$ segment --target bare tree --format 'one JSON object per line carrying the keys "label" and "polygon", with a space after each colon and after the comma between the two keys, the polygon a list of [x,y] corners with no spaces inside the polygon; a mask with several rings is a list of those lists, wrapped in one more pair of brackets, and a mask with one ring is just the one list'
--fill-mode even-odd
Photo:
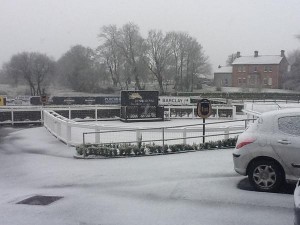
{"label": "bare tree", "polygon": [[143,63],[144,57],[145,57],[146,47],[145,41],[140,34],[138,26],[132,23],[127,23],[121,28],[118,36],[115,43],[120,49],[122,54],[125,58],[126,62],[130,68],[131,73],[133,74],[136,88],[140,90],[141,88],[142,90],[140,80],[141,74],[139,70],[139,64]]}
{"label": "bare tree", "polygon": [[175,71],[175,87],[174,87],[176,91],[182,91],[184,90],[193,91],[194,78],[196,74],[206,73],[210,71],[210,66],[208,62],[208,58],[205,54],[202,46],[198,43],[196,39],[193,38],[186,33],[176,32],[172,32],[167,35],[170,39],[172,51],[172,57],[173,59],[171,63],[171,67],[173,67]]}
{"label": "bare tree", "polygon": [[167,34],[169,39],[170,39],[171,44],[172,52],[173,63],[172,63],[175,70],[175,90],[183,90],[183,70],[184,62],[186,51],[186,38],[189,36],[185,33],[177,32],[171,32]]}
{"label": "bare tree", "polygon": [[164,72],[166,68],[168,60],[172,52],[171,51],[170,43],[168,37],[165,35],[160,31],[151,30],[148,34],[147,43],[148,47],[147,54],[148,62],[148,66],[150,70],[154,75],[158,81],[159,87],[161,93],[164,93],[163,81],[164,79]]}
{"label": "bare tree", "polygon": [[234,61],[237,57],[237,53],[233,53],[227,57],[226,64],[227,66],[231,66]]}
{"label": "bare tree", "polygon": [[[57,76],[58,82],[70,87],[74,90],[78,91],[95,92],[100,89],[100,78],[105,79],[103,75],[99,70],[102,70],[96,64],[95,55],[93,50],[89,48],[79,45],[77,45],[72,47],[58,60],[57,65]],[[96,73],[99,76],[95,76]]]}
{"label": "bare tree", "polygon": [[196,74],[197,75],[207,74],[210,73],[210,66],[208,62],[208,56],[205,55],[202,45],[198,43],[196,39],[192,38],[188,38],[188,42],[186,62],[186,77],[185,81],[186,85],[186,90],[193,92],[194,82]]}
{"label": "bare tree", "polygon": [[47,77],[53,75],[54,65],[54,61],[46,55],[39,53],[35,53],[23,52],[12,56],[11,60],[5,65],[6,70],[9,75],[15,80],[19,79],[23,79],[28,85],[30,89],[31,95],[41,95],[43,90],[49,83],[45,82]]}
{"label": "bare tree", "polygon": [[124,59],[121,54],[120,50],[116,44],[118,33],[117,27],[114,25],[108,25],[110,26],[106,26],[102,27],[101,32],[97,37],[104,38],[104,44],[100,45],[97,49],[98,58],[99,60],[104,62],[107,68],[113,82],[113,84],[116,88],[119,84],[122,90],[121,74],[122,66],[124,63]]}
{"label": "bare tree", "polygon": [[50,80],[50,76],[53,75],[54,71],[54,61],[44,54],[35,53],[31,53],[31,69],[34,80],[36,87],[36,94],[39,95],[43,94],[46,84],[49,84]]}
{"label": "bare tree", "polygon": [[284,83],[284,87],[288,89],[297,90],[299,90],[300,82],[300,50],[295,50],[289,54],[287,58],[288,61],[291,66],[291,68],[287,75],[285,76],[283,81]]}

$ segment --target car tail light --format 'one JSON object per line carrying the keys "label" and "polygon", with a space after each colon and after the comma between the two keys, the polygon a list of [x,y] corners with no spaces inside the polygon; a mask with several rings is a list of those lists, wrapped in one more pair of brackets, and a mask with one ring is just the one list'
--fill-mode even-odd
{"label": "car tail light", "polygon": [[239,149],[245,146],[246,145],[253,143],[256,139],[254,138],[246,138],[248,139],[241,140],[241,141],[237,143],[236,148],[237,149]]}

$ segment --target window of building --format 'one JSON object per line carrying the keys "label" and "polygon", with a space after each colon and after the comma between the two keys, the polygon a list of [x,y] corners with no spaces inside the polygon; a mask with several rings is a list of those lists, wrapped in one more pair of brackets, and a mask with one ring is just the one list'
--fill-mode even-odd
{"label": "window of building", "polygon": [[240,78],[238,78],[238,84],[242,84],[242,79]]}
{"label": "window of building", "polygon": [[228,79],[224,79],[223,84],[224,82],[224,86],[228,86]]}
{"label": "window of building", "polygon": [[238,66],[238,72],[242,72],[242,66]]}
{"label": "window of building", "polygon": [[270,85],[271,87],[272,83],[272,78],[268,78],[268,85]]}
{"label": "window of building", "polygon": [[257,66],[254,66],[253,69],[254,72],[257,72]]}
{"label": "window of building", "polygon": [[268,66],[264,66],[264,72],[268,72]]}
{"label": "window of building", "polygon": [[263,80],[263,84],[266,85],[268,85],[268,78],[264,78]]}
{"label": "window of building", "polygon": [[244,66],[242,66],[242,71],[245,72],[246,72],[246,67]]}
{"label": "window of building", "polygon": [[272,66],[269,66],[269,72],[272,72]]}
{"label": "window of building", "polygon": [[243,78],[243,84],[246,84],[246,78]]}

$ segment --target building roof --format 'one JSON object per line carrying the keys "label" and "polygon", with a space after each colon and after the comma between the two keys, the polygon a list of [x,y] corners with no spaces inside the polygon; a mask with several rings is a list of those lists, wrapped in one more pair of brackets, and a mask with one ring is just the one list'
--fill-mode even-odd
{"label": "building roof", "polygon": [[232,66],[220,66],[222,67],[218,67],[215,71],[214,73],[217,74],[232,73]]}
{"label": "building roof", "polygon": [[242,56],[238,58],[236,58],[232,64],[233,65],[234,65],[253,64],[251,65],[258,64],[262,65],[265,64],[280,64],[280,63],[283,58],[282,56],[278,55],[258,55],[257,57],[253,56]]}

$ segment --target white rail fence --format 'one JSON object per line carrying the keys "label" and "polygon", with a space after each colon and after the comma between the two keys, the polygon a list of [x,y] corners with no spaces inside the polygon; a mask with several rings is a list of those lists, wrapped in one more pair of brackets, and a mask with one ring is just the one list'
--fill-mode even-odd
{"label": "white rail fence", "polygon": [[[60,140],[69,145],[75,146],[84,142],[87,143],[120,143],[137,142],[141,141],[150,143],[155,142],[164,142],[168,141],[168,144],[183,143],[187,143],[189,144],[202,142],[202,131],[203,123],[199,124],[183,126],[136,129],[131,128],[127,126],[107,126],[96,123],[93,124],[73,121],[60,115],[52,110],[44,110],[43,113],[44,126],[55,136]],[[235,136],[240,133],[245,129],[245,120],[239,120],[237,121],[229,120],[225,122],[221,122],[205,123],[206,128],[205,128],[207,137],[206,141],[226,139],[227,138]],[[234,125],[227,125],[232,123],[233,121]]]}
{"label": "white rail fence", "polygon": [[[107,119],[119,119],[119,114],[120,106],[114,105],[107,106],[95,105],[87,106],[89,105],[79,106],[73,105],[75,106],[48,106],[44,107],[40,106],[5,106],[0,108],[0,125],[3,124],[11,125],[20,124],[32,124],[34,123],[39,124],[43,123],[43,110],[53,110],[62,114],[67,118],[71,119],[75,121],[93,121],[104,120],[105,114],[112,116],[112,117]],[[196,113],[196,106],[165,106],[165,119],[176,118],[190,118],[194,119],[197,118]],[[218,105],[213,105],[214,112],[213,118],[227,118],[236,119],[236,106]],[[228,110],[230,116],[221,112],[224,110]],[[111,113],[114,109],[115,111],[113,114]]]}

